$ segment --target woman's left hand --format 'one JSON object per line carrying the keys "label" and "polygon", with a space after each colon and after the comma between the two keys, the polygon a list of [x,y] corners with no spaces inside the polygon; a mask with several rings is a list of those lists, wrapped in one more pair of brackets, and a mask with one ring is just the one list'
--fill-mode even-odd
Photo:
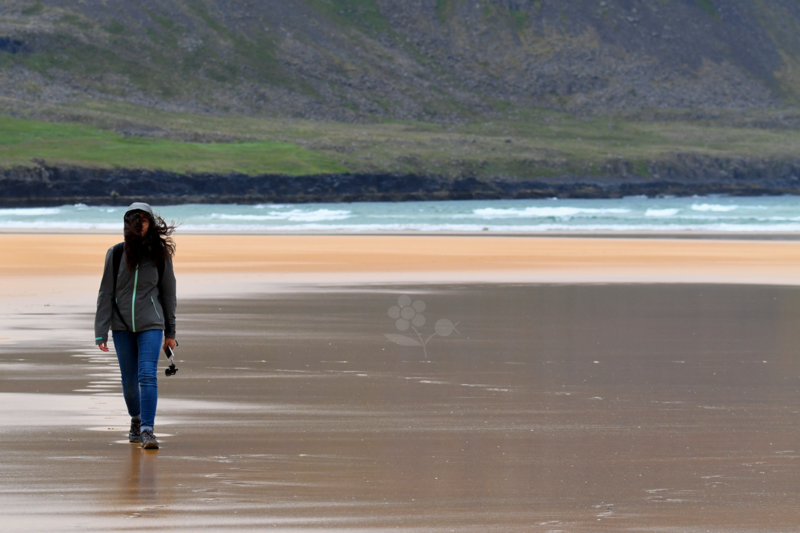
{"label": "woman's left hand", "polygon": [[172,348],[173,352],[176,346],[176,340],[173,338],[166,337],[165,340],[163,348],[165,352],[167,347]]}

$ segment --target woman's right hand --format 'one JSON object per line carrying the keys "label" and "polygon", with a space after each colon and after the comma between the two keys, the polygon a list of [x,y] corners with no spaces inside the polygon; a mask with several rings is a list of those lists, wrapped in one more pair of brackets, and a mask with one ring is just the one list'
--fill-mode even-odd
{"label": "woman's right hand", "polygon": [[104,352],[109,352],[109,349],[107,345],[107,342],[105,342],[98,345],[99,349]]}

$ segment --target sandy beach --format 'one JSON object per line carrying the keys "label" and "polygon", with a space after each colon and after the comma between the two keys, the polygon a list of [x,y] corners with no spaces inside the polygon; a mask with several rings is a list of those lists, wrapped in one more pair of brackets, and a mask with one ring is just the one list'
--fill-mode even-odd
{"label": "sandy beach", "polygon": [[[420,274],[455,274],[473,272],[476,279],[494,273],[520,279],[554,281],[595,281],[610,277],[625,281],[688,281],[795,284],[800,278],[795,273],[800,257],[800,241],[712,239],[584,238],[579,237],[563,238],[516,236],[415,236],[343,235],[337,236],[289,235],[181,235],[176,237],[179,249],[175,267],[183,273],[336,274],[364,274],[389,273],[388,280],[410,272],[424,282]],[[0,234],[0,277],[29,276],[100,275],[105,250],[121,240],[118,235],[26,234]]]}
{"label": "sandy beach", "polygon": [[[29,531],[163,529],[178,531],[282,530],[305,531],[785,531],[796,528],[800,448],[797,443],[800,243],[785,241],[408,236],[179,236],[178,376],[161,379],[157,428],[164,447],[154,454],[130,446],[115,356],[102,353],[91,344],[94,303],[105,250],[119,240],[112,235],[6,235],[0,236],[0,443],[2,447],[0,507],[9,530]],[[390,308],[414,303],[415,330],[389,316]]]}

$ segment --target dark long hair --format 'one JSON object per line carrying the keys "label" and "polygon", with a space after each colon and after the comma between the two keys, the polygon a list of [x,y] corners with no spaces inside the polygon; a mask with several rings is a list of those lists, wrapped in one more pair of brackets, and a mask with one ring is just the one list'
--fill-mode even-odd
{"label": "dark long hair", "polygon": [[[137,210],[126,213],[124,220],[124,227],[125,253],[127,268],[133,272],[142,260],[152,260],[158,265],[173,257],[177,246],[171,236],[177,226],[173,223],[168,225],[159,215],[152,216],[144,211]],[[142,236],[142,217],[149,219],[148,233]]]}

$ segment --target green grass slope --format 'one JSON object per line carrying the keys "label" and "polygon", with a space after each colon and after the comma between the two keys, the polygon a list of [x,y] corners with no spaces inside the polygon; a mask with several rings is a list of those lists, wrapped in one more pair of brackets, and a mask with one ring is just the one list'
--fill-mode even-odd
{"label": "green grass slope", "polygon": [[[235,116],[218,117],[157,111],[120,104],[95,104],[51,109],[53,114],[74,124],[56,123],[0,117],[0,161],[3,166],[63,165],[159,169],[191,173],[199,172],[302,175],[343,172],[489,178],[497,177],[526,178],[569,176],[647,175],[653,163],[668,162],[678,157],[695,156],[720,161],[741,159],[783,161],[795,161],[800,153],[800,128],[760,127],[736,113],[731,116],[742,122],[731,126],[728,115],[706,120],[645,120],[635,117],[599,117],[589,120],[542,109],[517,120],[477,121],[454,125],[407,121],[387,121],[365,124]],[[752,113],[751,120],[776,123],[788,117],[782,112],[772,114]],[[148,129],[152,137],[122,136],[109,128],[136,131]],[[90,121],[100,127],[82,125]]]}
{"label": "green grass slope", "polygon": [[7,168],[42,163],[55,166],[76,166],[92,168],[128,168],[157,169],[182,173],[222,173],[308,175],[346,172],[347,168],[318,153],[285,142],[261,141],[214,143],[204,144],[138,137],[125,137],[113,132],[83,125],[64,124],[0,117],[0,166]]}

